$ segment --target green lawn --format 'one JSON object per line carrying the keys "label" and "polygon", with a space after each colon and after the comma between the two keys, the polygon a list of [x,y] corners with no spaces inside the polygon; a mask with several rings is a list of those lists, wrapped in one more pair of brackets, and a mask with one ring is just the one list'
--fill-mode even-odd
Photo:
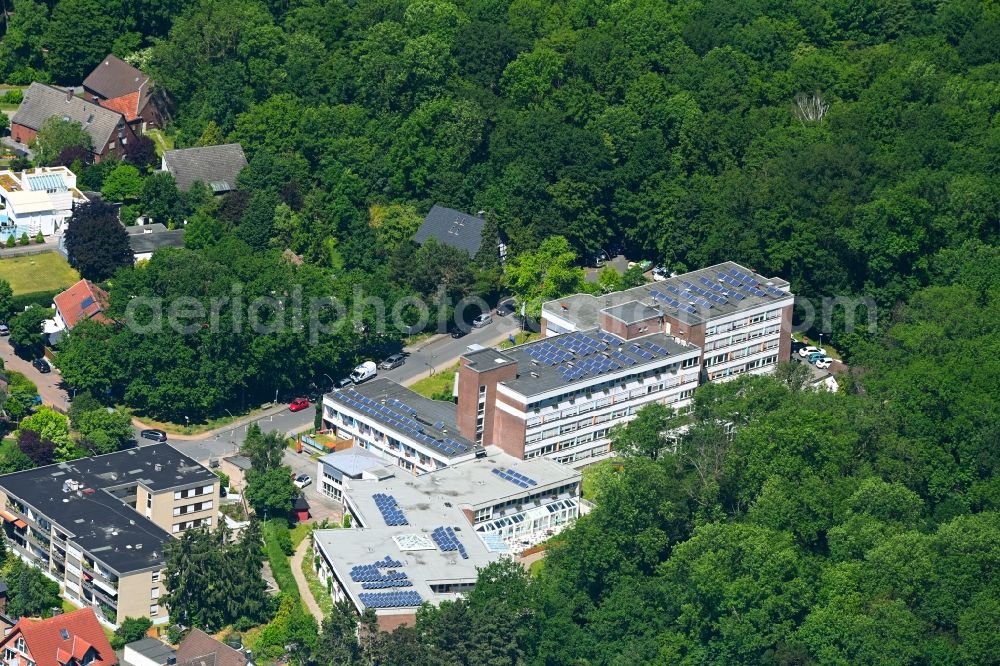
{"label": "green lawn", "polygon": [[[538,338],[541,334],[529,331],[526,331],[515,334],[515,344],[518,345],[524,344]],[[506,349],[514,346],[507,340],[505,340],[496,346],[499,349]]]}
{"label": "green lawn", "polygon": [[60,290],[70,286],[80,279],[78,272],[71,268],[63,256],[57,252],[47,252],[42,254],[0,258],[0,278],[9,282],[15,295],[44,291]]}
{"label": "green lawn", "polygon": [[457,364],[452,367],[442,370],[437,371],[434,375],[421,379],[409,386],[410,389],[426,397],[431,398],[436,394],[446,393],[451,394],[454,383],[454,378],[459,366]]}
{"label": "green lawn", "polygon": [[163,152],[174,148],[174,138],[166,134],[161,130],[157,129],[149,129],[146,133],[155,143],[158,155],[162,156]]}

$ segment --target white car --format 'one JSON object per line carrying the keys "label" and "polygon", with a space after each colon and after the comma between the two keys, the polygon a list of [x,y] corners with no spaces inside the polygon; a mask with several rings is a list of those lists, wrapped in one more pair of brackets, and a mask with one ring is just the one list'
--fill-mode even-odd
{"label": "white car", "polygon": [[294,480],[294,485],[299,488],[303,489],[311,484],[312,480],[310,476],[305,474],[299,474]]}
{"label": "white car", "polygon": [[491,314],[485,313],[478,316],[473,320],[472,325],[473,328],[481,328],[486,326],[492,323],[492,319]]}
{"label": "white car", "polygon": [[826,353],[824,349],[813,346],[806,346],[798,351],[799,356],[803,358],[808,358],[810,354],[817,353]]}
{"label": "white car", "polygon": [[654,281],[665,281],[669,277],[669,273],[665,267],[661,266],[658,266],[652,269],[652,276]]}
{"label": "white car", "polygon": [[823,356],[815,361],[815,366],[819,369],[826,369],[830,366],[833,361],[831,357],[827,356]]}

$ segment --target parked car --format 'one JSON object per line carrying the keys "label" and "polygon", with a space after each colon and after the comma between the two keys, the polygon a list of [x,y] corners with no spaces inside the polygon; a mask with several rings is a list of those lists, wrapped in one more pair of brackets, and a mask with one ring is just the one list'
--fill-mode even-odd
{"label": "parked car", "polygon": [[821,351],[817,352],[814,352],[808,355],[807,360],[810,364],[814,364],[818,360],[822,358],[829,358],[826,352]]}
{"label": "parked car", "polygon": [[296,397],[289,405],[289,412],[296,412],[301,411],[308,408],[311,404],[309,400],[305,397]]}
{"label": "parked car", "polygon": [[334,385],[335,389],[341,389],[346,387],[352,384],[352,381],[350,377],[345,377],[336,381]]}
{"label": "parked car", "polygon": [[312,480],[310,476],[306,474],[300,474],[296,476],[293,482],[296,487],[303,489],[312,483]]}
{"label": "parked car", "polygon": [[9,336],[10,332],[8,325],[4,324],[0,324],[0,336]]}
{"label": "parked car", "polygon": [[377,369],[376,364],[372,361],[366,361],[355,368],[349,377],[354,384],[359,384],[372,378],[377,375]]}
{"label": "parked car", "polygon": [[515,304],[513,299],[509,299],[502,302],[497,306],[496,310],[496,314],[501,317],[507,316],[515,312]]}
{"label": "parked car", "polygon": [[798,351],[799,356],[803,358],[807,358],[810,354],[817,353],[821,353],[826,354],[825,350],[811,345],[801,347]]}
{"label": "parked car", "polygon": [[463,337],[468,334],[468,330],[463,323],[463,325],[453,327],[450,331],[450,334],[453,339],[459,339]]}
{"label": "parked car", "polygon": [[167,435],[165,431],[157,429],[145,429],[140,432],[140,438],[162,443],[167,441]]}
{"label": "parked car", "polygon": [[389,370],[402,366],[405,362],[405,356],[401,353],[395,353],[388,357],[379,364],[379,368]]}
{"label": "parked car", "polygon": [[44,358],[33,359],[32,363],[33,367],[40,373],[45,374],[51,372],[51,367],[48,363]]}
{"label": "parked car", "polygon": [[473,320],[472,325],[473,328],[481,328],[486,326],[492,323],[492,318],[489,313],[485,313],[479,315]]}
{"label": "parked car", "polygon": [[791,351],[797,353],[802,349],[806,347],[806,344],[793,339],[791,342]]}
{"label": "parked car", "polygon": [[655,281],[665,281],[669,276],[669,271],[665,267],[661,266],[655,266],[652,271],[652,276]]}
{"label": "parked car", "polygon": [[815,362],[815,366],[819,369],[827,369],[832,364],[833,360],[830,356],[824,356],[819,358]]}

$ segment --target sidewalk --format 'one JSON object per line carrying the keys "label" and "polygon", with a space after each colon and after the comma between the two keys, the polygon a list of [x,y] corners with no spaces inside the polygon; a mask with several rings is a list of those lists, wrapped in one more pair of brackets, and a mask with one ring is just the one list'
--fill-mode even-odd
{"label": "sidewalk", "polygon": [[302,599],[307,609],[316,619],[321,628],[324,618],[322,611],[313,596],[304,575],[302,568],[302,564],[310,544],[310,539],[307,537],[300,543],[298,548],[291,558],[290,566]]}

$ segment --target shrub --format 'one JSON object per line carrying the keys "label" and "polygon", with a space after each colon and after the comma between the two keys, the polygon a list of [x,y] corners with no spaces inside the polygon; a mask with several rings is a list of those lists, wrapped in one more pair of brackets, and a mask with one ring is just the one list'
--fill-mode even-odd
{"label": "shrub", "polygon": [[3,97],[3,103],[8,104],[21,104],[23,100],[23,91],[19,89],[11,89],[6,91]]}
{"label": "shrub", "polygon": [[45,240],[43,235],[40,230],[36,235],[35,238],[35,242],[38,244],[42,244],[46,241]]}
{"label": "shrub", "polygon": [[23,232],[20,238],[20,244],[21,246],[25,246],[29,245],[30,241],[28,234],[25,232]]}
{"label": "shrub", "polygon": [[8,248],[12,248],[16,246],[16,241],[13,234],[11,234],[8,238],[6,242],[6,247]]}

